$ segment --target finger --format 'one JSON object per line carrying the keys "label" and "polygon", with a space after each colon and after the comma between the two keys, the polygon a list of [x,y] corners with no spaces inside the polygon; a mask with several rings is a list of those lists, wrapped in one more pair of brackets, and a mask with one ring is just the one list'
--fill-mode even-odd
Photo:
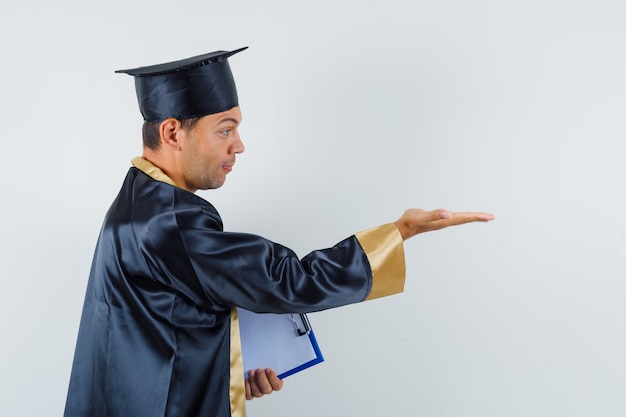
{"label": "finger", "polygon": [[446,221],[453,217],[453,213],[445,209],[439,209],[428,211],[421,209],[411,209],[407,211],[412,217],[418,229],[427,230],[436,229],[445,227]]}
{"label": "finger", "polygon": [[485,222],[495,220],[495,216],[493,214],[482,212],[459,212],[457,213],[453,213],[450,219],[453,225],[458,225],[473,222]]}
{"label": "finger", "polygon": [[278,391],[282,388],[283,384],[283,380],[278,377],[273,369],[269,368],[265,370],[266,375],[271,386],[274,391]]}
{"label": "finger", "polygon": [[417,231],[420,233],[437,230],[447,227],[453,224],[454,221],[460,221],[460,219],[454,219],[455,214],[445,209],[439,209],[428,211],[418,209],[413,212],[417,219],[419,216],[423,219],[417,223]]}
{"label": "finger", "polygon": [[250,370],[249,372],[247,381],[249,382],[251,396],[255,398],[259,398],[263,396],[264,394],[260,388],[259,387],[257,378],[258,374],[255,370]]}
{"label": "finger", "polygon": [[245,392],[246,400],[251,400],[255,397],[252,396],[250,384],[247,378],[245,381]]}
{"label": "finger", "polygon": [[272,386],[269,381],[266,373],[263,369],[259,369],[255,374],[255,380],[259,391],[264,394],[269,394],[273,391]]}

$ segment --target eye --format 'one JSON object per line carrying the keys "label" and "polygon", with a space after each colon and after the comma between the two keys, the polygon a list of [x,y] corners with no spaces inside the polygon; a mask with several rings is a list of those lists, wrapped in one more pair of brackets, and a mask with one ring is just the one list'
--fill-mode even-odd
{"label": "eye", "polygon": [[225,129],[227,130],[223,130],[219,133],[225,136],[228,136],[232,131],[232,129]]}

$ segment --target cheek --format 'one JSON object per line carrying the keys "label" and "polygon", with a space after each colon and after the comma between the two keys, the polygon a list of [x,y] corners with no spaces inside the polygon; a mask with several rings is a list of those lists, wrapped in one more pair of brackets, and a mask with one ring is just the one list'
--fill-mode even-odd
{"label": "cheek", "polygon": [[207,168],[207,162],[206,158],[200,150],[196,148],[194,150],[190,149],[185,158],[184,162],[185,166],[183,168],[186,173],[188,178],[195,178],[203,175]]}
{"label": "cheek", "polygon": [[195,174],[203,177],[209,175],[209,176],[214,175],[215,170],[216,171],[220,164],[218,160],[215,156],[208,152],[202,152],[198,151],[198,153],[190,155],[188,163],[189,165],[189,170]]}

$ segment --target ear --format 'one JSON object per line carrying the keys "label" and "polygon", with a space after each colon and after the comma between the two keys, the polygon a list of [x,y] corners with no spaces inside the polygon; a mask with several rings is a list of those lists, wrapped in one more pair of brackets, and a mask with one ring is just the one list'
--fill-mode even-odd
{"label": "ear", "polygon": [[166,118],[159,126],[160,141],[162,146],[168,149],[176,151],[180,150],[181,141],[181,137],[184,133],[182,126],[180,121],[174,118]]}

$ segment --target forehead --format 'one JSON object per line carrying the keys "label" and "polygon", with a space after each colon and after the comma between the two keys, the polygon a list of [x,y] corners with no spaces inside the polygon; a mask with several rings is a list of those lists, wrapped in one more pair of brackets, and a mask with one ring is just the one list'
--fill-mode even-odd
{"label": "forehead", "polygon": [[208,115],[203,118],[206,123],[213,125],[219,125],[225,123],[235,123],[236,125],[240,124],[242,120],[242,116],[240,108],[238,106],[224,112]]}

